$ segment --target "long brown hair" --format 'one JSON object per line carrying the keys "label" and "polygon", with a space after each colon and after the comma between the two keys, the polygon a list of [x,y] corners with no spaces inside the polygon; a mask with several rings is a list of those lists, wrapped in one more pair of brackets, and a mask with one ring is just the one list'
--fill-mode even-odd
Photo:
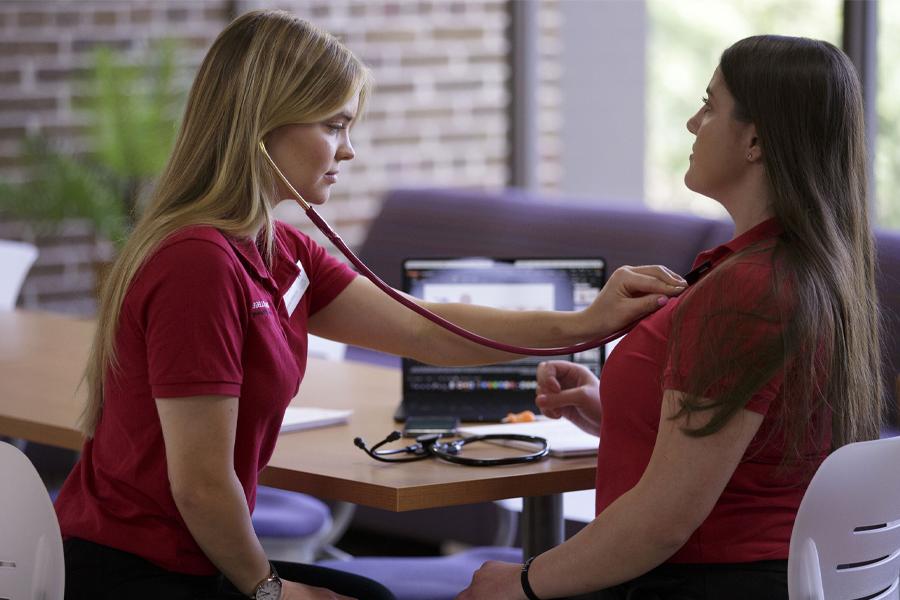
{"label": "long brown hair", "polygon": [[101,291],[98,324],[85,373],[89,395],[79,425],[88,438],[94,433],[102,411],[104,378],[116,364],[115,338],[123,300],[136,273],[162,241],[180,228],[199,224],[210,225],[233,237],[249,237],[259,231],[267,260],[271,260],[274,232],[272,208],[276,188],[274,179],[256,144],[279,126],[294,123],[313,123],[332,115],[358,93],[361,114],[372,82],[367,68],[334,37],[303,20],[283,11],[253,11],[236,18],[215,40],[202,63],[193,84],[172,155],[156,185],[152,198],[113,266]]}
{"label": "long brown hair", "polygon": [[[870,228],[862,100],[858,76],[848,57],[831,43],[811,39],[765,35],[747,38],[726,49],[720,59],[720,72],[735,101],[735,119],[755,124],[764,166],[774,198],[771,209],[783,228],[772,248],[753,246],[727,262],[753,261],[760,253],[768,253],[774,275],[770,289],[760,291],[754,311],[734,310],[726,316],[710,315],[713,331],[702,337],[707,343],[688,388],[681,412],[713,411],[706,425],[687,432],[698,437],[716,432],[776,373],[784,372],[783,393],[785,398],[778,421],[788,445],[786,460],[799,457],[810,440],[823,440],[829,426],[833,447],[879,436],[883,387],[880,375],[879,307],[876,294],[874,247]],[[741,331],[741,324],[753,323],[762,332],[751,348],[727,333]],[[691,300],[689,295],[676,312],[669,353],[680,352],[677,330]],[[726,263],[711,273],[702,286],[722,285],[729,268]],[[718,377],[729,382],[715,398],[702,399]],[[827,409],[831,409],[831,423],[815,418]]]}

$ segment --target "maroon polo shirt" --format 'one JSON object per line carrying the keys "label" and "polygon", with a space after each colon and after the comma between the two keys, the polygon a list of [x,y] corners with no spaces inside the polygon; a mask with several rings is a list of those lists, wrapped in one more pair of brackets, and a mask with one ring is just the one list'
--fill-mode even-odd
{"label": "maroon polo shirt", "polygon": [[131,283],[123,304],[115,342],[120,369],[106,375],[104,408],[93,438],[85,442],[82,455],[61,491],[55,505],[64,537],[77,537],[139,555],[168,570],[200,575],[217,572],[190,534],[174,502],[168,480],[165,451],[155,398],[177,398],[204,395],[237,396],[239,403],[233,464],[251,511],[254,506],[258,474],[272,455],[285,409],[297,391],[306,369],[308,317],[332,301],[353,279],[356,274],[300,232],[282,223],[276,223],[276,250],[270,274],[254,241],[233,239],[208,226],[189,227],[173,234],[154,252]]}
{"label": "maroon polo shirt", "polygon": [[[728,243],[698,255],[694,267],[710,260],[713,269],[705,278],[643,321],[616,346],[603,368],[600,387],[603,413],[598,456],[596,509],[598,514],[638,483],[649,462],[656,441],[664,389],[686,391],[685,381],[697,369],[705,368],[696,360],[710,344],[738,344],[738,356],[748,355],[765,335],[780,332],[791,303],[789,285],[780,286],[780,297],[772,298],[773,278],[772,250],[782,227],[774,219],[762,223]],[[745,408],[765,416],[762,425],[709,516],[670,561],[682,563],[725,563],[787,558],[794,518],[806,488],[796,471],[787,472],[778,469],[786,450],[783,436],[776,426],[780,403],[792,401],[782,394],[783,373],[779,372],[753,395]],[[804,449],[804,459],[813,471],[829,451],[830,438]],[[669,356],[667,347],[675,313],[683,306],[678,357]],[[713,382],[705,396],[713,398],[731,383],[727,375]],[[734,318],[761,312],[765,315],[758,319]],[[830,415],[810,415],[810,419],[830,419]]]}

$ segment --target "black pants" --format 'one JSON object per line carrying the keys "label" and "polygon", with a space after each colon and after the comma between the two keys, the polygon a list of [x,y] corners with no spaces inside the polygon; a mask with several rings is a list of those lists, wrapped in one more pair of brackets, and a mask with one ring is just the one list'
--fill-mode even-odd
{"label": "black pants", "polygon": [[749,563],[712,564],[665,564],[629,582],[583,597],[598,600],[788,600],[787,581],[787,560],[774,560]]}
{"label": "black pants", "polygon": [[[64,542],[66,571],[65,600],[234,600],[247,597],[236,590],[223,576],[193,576],[167,571],[136,555],[72,537]],[[326,588],[343,595],[364,600],[394,600],[394,595],[380,584],[363,577],[317,566],[273,561],[274,566],[282,578],[308,585]]]}

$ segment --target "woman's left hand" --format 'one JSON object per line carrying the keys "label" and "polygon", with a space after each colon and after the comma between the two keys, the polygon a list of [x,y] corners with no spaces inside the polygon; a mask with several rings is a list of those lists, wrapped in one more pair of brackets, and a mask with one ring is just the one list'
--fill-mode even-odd
{"label": "woman's left hand", "polygon": [[617,269],[608,280],[592,304],[581,313],[585,320],[585,326],[592,335],[607,335],[623,328],[647,314],[656,310],[667,303],[669,297],[679,295],[688,285],[681,277],[663,266],[624,266]]}
{"label": "woman's left hand", "polygon": [[455,600],[481,600],[485,599],[498,600],[527,600],[521,585],[521,575],[522,565],[495,561],[487,561],[475,573],[469,587],[464,590],[457,596]]}

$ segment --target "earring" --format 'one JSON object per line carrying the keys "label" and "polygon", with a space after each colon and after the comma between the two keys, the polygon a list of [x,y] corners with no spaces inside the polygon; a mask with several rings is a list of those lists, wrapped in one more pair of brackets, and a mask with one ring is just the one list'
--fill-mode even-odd
{"label": "earring", "polygon": [[752,160],[753,158],[753,157],[752,153],[748,153],[747,156],[747,160]]}

